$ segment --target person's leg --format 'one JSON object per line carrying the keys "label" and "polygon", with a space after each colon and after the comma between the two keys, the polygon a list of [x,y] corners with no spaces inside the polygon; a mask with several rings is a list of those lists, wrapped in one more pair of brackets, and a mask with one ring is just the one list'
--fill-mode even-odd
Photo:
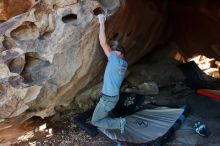
{"label": "person's leg", "polygon": [[110,97],[102,96],[98,104],[97,105],[93,114],[92,120],[92,124],[98,127],[106,129],[121,129],[122,126],[120,125],[123,123],[123,119],[121,118],[109,118],[109,112],[116,106],[119,97]]}
{"label": "person's leg", "polygon": [[103,102],[102,95],[97,105],[96,106],[95,110],[94,110],[92,118],[91,123],[96,126],[96,122],[102,119],[103,119],[103,118],[108,116],[108,112],[105,112],[104,107],[105,106]]}

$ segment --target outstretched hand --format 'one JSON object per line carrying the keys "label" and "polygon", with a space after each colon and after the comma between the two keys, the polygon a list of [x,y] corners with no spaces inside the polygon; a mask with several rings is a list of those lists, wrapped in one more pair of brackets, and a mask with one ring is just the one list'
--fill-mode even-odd
{"label": "outstretched hand", "polygon": [[104,24],[106,20],[106,16],[102,14],[99,14],[98,16],[99,22],[100,24]]}

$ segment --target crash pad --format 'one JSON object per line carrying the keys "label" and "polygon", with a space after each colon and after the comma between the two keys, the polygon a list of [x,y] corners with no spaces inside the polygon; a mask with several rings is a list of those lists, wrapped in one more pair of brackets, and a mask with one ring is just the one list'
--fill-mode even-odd
{"label": "crash pad", "polygon": [[[128,145],[137,146],[141,145],[163,144],[167,142],[167,141],[180,126],[184,121],[186,117],[186,112],[187,106],[181,107],[172,108],[168,107],[163,107],[149,103],[144,105],[138,98],[143,96],[132,94],[133,99],[131,100],[137,102],[129,102],[135,104],[128,111],[126,114],[126,110],[130,106],[118,107],[114,108],[117,109],[124,110],[119,114],[115,113],[117,110],[114,111],[116,117],[121,116],[126,118],[127,124],[126,122],[125,132],[121,135],[120,130],[106,129],[97,128],[91,124],[92,110],[85,112],[74,118],[74,121],[77,127],[81,129],[86,131],[92,137],[97,135],[98,133],[101,134],[109,140],[112,144],[117,145]],[[127,97],[123,97],[120,102],[117,106],[126,105]],[[124,94],[129,98],[131,94]],[[124,113],[126,115],[121,115]],[[144,99],[139,98],[142,100]],[[128,104],[131,105],[133,104]]]}

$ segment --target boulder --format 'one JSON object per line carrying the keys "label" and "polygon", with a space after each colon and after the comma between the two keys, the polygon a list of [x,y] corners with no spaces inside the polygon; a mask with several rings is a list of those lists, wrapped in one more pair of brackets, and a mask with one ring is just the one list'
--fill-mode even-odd
{"label": "boulder", "polygon": [[[60,106],[67,107],[70,103],[75,102],[81,107],[86,109],[94,105],[93,100],[99,97],[87,96],[79,96],[84,90],[92,87],[102,79],[107,59],[103,52],[102,48],[100,47],[98,38],[99,26],[97,15],[101,13],[107,14],[106,32],[109,42],[113,40],[119,40],[126,49],[126,58],[131,65],[148,52],[157,44],[160,37],[164,22],[162,11],[165,11],[165,7],[158,7],[154,1],[138,1],[134,3],[130,0],[126,1],[122,0],[83,0],[79,1],[75,0],[43,0],[34,2],[26,0],[28,2],[23,2],[26,8],[31,8],[24,13],[15,13],[20,14],[9,19],[0,25],[0,64],[1,68],[0,73],[0,119],[3,123],[12,124],[18,122],[22,116],[22,121],[33,116],[47,117],[55,114],[55,109]],[[145,5],[141,11],[137,11],[144,3]],[[145,13],[146,17],[141,16]],[[3,0],[3,4],[7,4]]]}
{"label": "boulder", "polygon": [[28,11],[35,2],[35,0],[21,0],[23,1],[19,0],[1,0],[0,3],[0,23],[5,21],[14,16],[18,15],[27,11]]}

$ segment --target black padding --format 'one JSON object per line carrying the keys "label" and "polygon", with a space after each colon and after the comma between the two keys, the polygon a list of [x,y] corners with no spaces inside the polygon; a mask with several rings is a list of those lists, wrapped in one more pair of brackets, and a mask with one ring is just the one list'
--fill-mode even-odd
{"label": "black padding", "polygon": [[74,122],[76,125],[78,127],[83,130],[91,136],[93,137],[97,135],[98,134],[97,127],[96,127],[91,124],[91,120],[94,109],[90,110],[78,115],[78,116],[74,118]]}
{"label": "black padding", "polygon": [[121,93],[120,96],[118,103],[117,103],[115,108],[112,111],[112,112],[115,116],[116,117],[124,117],[132,114],[136,112],[142,108],[143,106],[145,96],[143,95],[141,95],[133,93]]}

